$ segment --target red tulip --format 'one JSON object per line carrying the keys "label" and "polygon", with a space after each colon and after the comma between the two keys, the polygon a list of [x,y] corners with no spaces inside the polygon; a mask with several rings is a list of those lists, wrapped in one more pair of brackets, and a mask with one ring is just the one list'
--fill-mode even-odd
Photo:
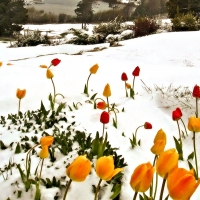
{"label": "red tulip", "polygon": [[122,73],[121,78],[122,81],[127,81],[128,79],[127,75],[125,74],[127,73]]}
{"label": "red tulip", "polygon": [[200,98],[200,87],[197,85],[195,85],[193,91],[193,95],[192,93],[193,97]]}
{"label": "red tulip", "polygon": [[56,58],[52,60],[51,63],[53,66],[56,66],[62,61],[57,58]]}
{"label": "red tulip", "polygon": [[182,112],[181,112],[180,108],[175,108],[177,109],[173,111],[172,114],[172,119],[175,121],[179,120],[182,116]]}
{"label": "red tulip", "polygon": [[144,127],[146,129],[152,129],[152,124],[148,123],[150,122],[145,122]]}
{"label": "red tulip", "polygon": [[133,76],[139,76],[140,70],[139,66],[137,66],[132,73]]}
{"label": "red tulip", "polygon": [[109,113],[105,111],[103,111],[100,117],[100,122],[104,124],[107,124],[109,121]]}

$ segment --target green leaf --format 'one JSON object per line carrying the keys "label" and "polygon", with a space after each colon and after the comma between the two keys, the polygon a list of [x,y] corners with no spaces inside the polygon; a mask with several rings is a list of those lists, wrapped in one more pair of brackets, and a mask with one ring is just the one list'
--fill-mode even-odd
{"label": "green leaf", "polygon": [[194,153],[193,151],[190,155],[189,153],[187,160],[191,160],[189,159],[193,160],[194,156]]}
{"label": "green leaf", "polygon": [[61,103],[58,107],[56,112],[56,116],[57,115],[61,112],[64,107],[65,109],[66,103]]}
{"label": "green leaf", "polygon": [[113,125],[117,130],[117,124],[114,118],[113,119]]}
{"label": "green leaf", "polygon": [[130,98],[131,96],[134,100],[134,91],[131,87],[130,89]]}
{"label": "green leaf", "polygon": [[188,161],[188,163],[190,170],[193,169],[194,171],[194,175],[196,180],[198,180],[198,177],[195,169],[192,164]]}
{"label": "green leaf", "polygon": [[45,115],[46,117],[47,113],[47,112],[44,106],[42,100],[41,103],[40,110],[42,111],[43,115]]}
{"label": "green leaf", "polygon": [[183,156],[182,143],[180,142],[179,144],[179,141],[173,136],[175,142],[176,150],[178,151],[179,155],[179,160],[183,160]]}
{"label": "green leaf", "polygon": [[36,191],[34,200],[40,200],[41,192],[40,193],[39,183],[37,181],[36,186]]}
{"label": "green leaf", "polygon": [[15,151],[15,154],[17,154],[21,153],[21,147],[18,141]]}
{"label": "green leaf", "polygon": [[49,96],[50,106],[53,111],[54,109],[54,105],[55,103],[52,97],[51,92]]}
{"label": "green leaf", "polygon": [[20,164],[18,164],[16,165],[18,169],[23,183],[25,183],[25,177],[26,177],[24,173],[21,168]]}
{"label": "green leaf", "polygon": [[97,94],[96,92],[95,94],[93,94],[91,98],[90,99],[90,100],[94,100]]}
{"label": "green leaf", "polygon": [[112,196],[109,198],[114,199],[119,195],[119,194],[121,190],[121,184],[118,184],[114,185],[114,186],[111,191],[113,192]]}
{"label": "green leaf", "polygon": [[69,106],[68,106],[70,111],[73,111],[73,109]]}
{"label": "green leaf", "polygon": [[125,110],[123,106],[122,112],[126,111]]}
{"label": "green leaf", "polygon": [[141,196],[143,195],[139,194],[139,199],[142,200],[146,200]]}
{"label": "green leaf", "polygon": [[87,87],[85,83],[84,90],[84,94],[88,94]]}

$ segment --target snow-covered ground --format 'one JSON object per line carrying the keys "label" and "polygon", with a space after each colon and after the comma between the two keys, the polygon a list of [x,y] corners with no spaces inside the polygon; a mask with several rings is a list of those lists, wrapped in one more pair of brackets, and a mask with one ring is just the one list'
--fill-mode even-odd
{"label": "snow-covered ground", "polygon": [[[190,93],[195,85],[200,85],[200,45],[200,31],[194,32],[171,32],[156,34],[124,41],[120,41],[121,46],[111,48],[108,43],[95,45],[80,46],[68,44],[55,46],[44,46],[13,48],[7,48],[8,44],[0,42],[0,60],[3,64],[0,68],[0,115],[5,117],[9,114],[17,114],[18,104],[16,93],[17,88],[26,89],[26,95],[21,101],[21,112],[25,112],[39,109],[42,101],[46,108],[50,109],[48,97],[50,93],[53,94],[52,82],[46,78],[46,69],[41,69],[40,65],[50,65],[51,60],[57,58],[61,60],[59,65],[51,67],[54,77],[54,81],[57,93],[61,93],[65,97],[57,96],[56,105],[67,102],[65,109],[67,122],[62,121],[55,125],[62,131],[75,121],[73,128],[79,131],[84,131],[94,138],[97,131],[101,134],[102,130],[102,123],[100,123],[100,117],[102,110],[94,109],[92,104],[87,102],[93,94],[97,93],[96,98],[105,98],[102,94],[106,83],[110,85],[112,94],[109,98],[110,103],[115,103],[119,111],[117,115],[118,123],[117,130],[112,123],[113,113],[110,114],[110,121],[105,127],[108,134],[108,140],[112,146],[118,148],[117,153],[123,156],[128,166],[124,167],[120,200],[133,199],[134,192],[129,184],[131,175],[136,167],[142,163],[153,162],[154,156],[150,150],[153,144],[153,140],[158,130],[163,129],[167,136],[167,143],[165,149],[175,148],[173,137],[179,138],[177,123],[172,120],[172,111],[178,107],[182,108],[183,120],[187,126],[188,118],[195,114],[195,100]],[[18,142],[27,135],[28,139],[37,135],[38,141],[44,131],[52,135],[54,127],[42,131],[35,125],[38,133],[31,127],[27,133],[18,130],[20,124],[15,125],[8,119],[6,125],[0,124],[0,140],[7,146],[14,142],[12,146],[4,150],[0,150],[0,167],[2,171],[10,160],[24,168],[26,155],[23,151],[18,154],[14,153]],[[26,193],[18,169],[14,166],[12,170],[12,174],[4,172],[0,175],[0,200],[17,199],[18,190],[22,192],[20,200],[34,199],[35,191],[34,185]],[[75,145],[73,151],[64,157],[57,148],[55,154],[56,160],[53,164],[49,158],[45,159],[42,174],[43,179],[55,177],[65,184],[68,179],[65,172],[66,166],[78,156]],[[92,185],[97,185],[99,179],[93,169],[84,182],[72,182],[67,198],[71,200],[91,200],[95,198],[92,189]],[[140,74],[135,80],[135,99],[125,96],[124,83],[121,79],[121,75],[124,71],[128,77],[128,83],[132,84],[133,79],[132,72],[136,66],[140,66]],[[187,157],[193,150],[192,132],[188,131],[188,135],[183,141],[184,161],[179,161],[179,166],[188,169]],[[64,189],[54,188],[48,189],[41,184],[41,200],[53,200],[57,193],[59,200],[63,198]],[[142,125],[146,122],[152,123],[153,128],[149,130],[142,128],[138,130],[137,136],[141,141],[141,145],[132,149],[129,138],[131,138],[137,127]],[[91,76],[89,82],[89,97],[82,93],[89,74],[89,70],[96,62],[99,66],[97,73]],[[66,25],[37,25],[37,29],[53,30],[58,33],[66,30]],[[110,184],[101,190],[101,200],[108,200],[112,193]],[[32,162],[31,175],[32,177],[40,158],[35,154],[31,156]],[[200,160],[200,136],[197,132],[196,139],[198,160]],[[200,187],[198,187],[190,200],[200,200]],[[158,199],[163,179],[159,178],[157,195]],[[73,103],[78,103],[78,109],[69,110],[69,106],[73,109]],[[96,47],[106,47],[101,51],[92,51]],[[164,197],[168,194],[167,188],[165,188]],[[26,25],[31,29],[35,25]],[[197,166],[200,172],[200,161]],[[181,130],[185,130],[180,122]],[[40,148],[36,148],[36,152],[40,152]],[[83,55],[77,55],[81,50]],[[194,159],[191,163],[195,166]],[[8,177],[4,180],[3,175]],[[33,141],[28,143],[34,145]]]}

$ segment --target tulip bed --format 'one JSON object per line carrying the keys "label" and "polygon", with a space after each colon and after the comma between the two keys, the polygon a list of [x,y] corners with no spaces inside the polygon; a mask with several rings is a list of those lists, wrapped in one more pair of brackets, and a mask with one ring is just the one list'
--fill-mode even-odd
{"label": "tulip bed", "polygon": [[[95,109],[101,109],[102,113],[99,117],[103,127],[102,133],[96,132],[96,137],[92,138],[90,134],[85,131],[80,131],[77,126],[75,119],[67,117],[66,112],[66,104],[62,103],[58,106],[55,100],[58,95],[62,96],[62,94],[56,92],[56,88],[53,79],[54,75],[50,68],[59,64],[60,60],[56,58],[52,60],[49,67],[42,65],[40,67],[46,69],[46,77],[52,82],[53,90],[53,94],[49,94],[50,110],[46,109],[42,102],[39,110],[33,111],[28,111],[24,113],[20,112],[21,100],[26,96],[26,90],[17,89],[16,96],[19,100],[18,114],[9,114],[7,118],[1,115],[0,122],[1,126],[6,129],[17,132],[21,140],[16,144],[5,145],[4,141],[0,141],[0,147],[1,151],[9,149],[22,157],[22,162],[17,163],[11,159],[8,164],[2,169],[0,169],[1,175],[6,182],[13,173],[17,173],[21,176],[19,181],[23,186],[24,190],[15,189],[16,198],[20,198],[24,192],[32,192],[34,187],[34,200],[41,200],[43,187],[50,188],[56,187],[58,189],[53,199],[67,199],[68,193],[73,186],[72,182],[81,182],[86,180],[90,176],[96,176],[96,184],[88,186],[93,188],[94,200],[101,199],[101,191],[103,187],[110,186],[110,199],[119,199],[122,182],[123,172],[127,165],[122,156],[117,154],[118,149],[111,146],[105,128],[106,124],[110,123],[110,115],[114,113],[113,125],[117,130],[117,114],[120,112],[116,105],[109,102],[111,91],[110,85],[106,83],[103,93],[104,98],[89,95],[89,80],[92,75],[97,73],[99,66],[96,64],[90,68],[88,78],[83,89],[83,93],[89,98],[88,103],[91,103]],[[130,185],[134,192],[133,200],[161,199],[189,200],[199,185],[200,181],[198,169],[198,156],[196,150],[196,133],[200,131],[200,118],[198,118],[198,104],[197,102],[200,97],[200,87],[196,85],[193,90],[192,95],[196,101],[196,109],[195,116],[190,117],[187,128],[182,119],[182,112],[180,108],[176,108],[172,113],[172,118],[177,124],[179,134],[179,138],[174,138],[175,148],[165,149],[167,138],[165,133],[161,128],[157,133],[154,139],[151,151],[155,156],[153,162],[142,163],[134,169],[129,181]],[[188,157],[188,168],[191,170],[179,167],[179,160],[183,160],[184,149],[182,141],[188,136],[187,129],[193,134],[193,151]],[[122,73],[121,80],[124,81],[125,95],[128,98],[135,99],[135,90],[134,85],[135,79],[140,73],[140,68],[137,66],[133,71],[133,82],[132,87],[127,81],[128,79],[126,73]],[[137,133],[140,128],[151,129],[152,127],[151,123],[146,122],[138,127],[130,140],[130,146],[132,149],[140,145],[141,141],[137,139]],[[51,177],[45,179],[42,174],[45,161],[48,163],[46,168],[54,168],[54,172],[50,173]],[[59,158],[63,159],[63,163],[66,168],[65,174],[60,173],[56,162]],[[69,110],[78,110],[81,102],[76,103],[72,107],[68,106]],[[162,186],[158,190],[158,175],[163,179]],[[56,169],[61,178],[57,179],[53,175]],[[163,196],[165,187],[167,187],[169,194],[165,197]],[[181,132],[179,123],[183,124],[185,131]]]}

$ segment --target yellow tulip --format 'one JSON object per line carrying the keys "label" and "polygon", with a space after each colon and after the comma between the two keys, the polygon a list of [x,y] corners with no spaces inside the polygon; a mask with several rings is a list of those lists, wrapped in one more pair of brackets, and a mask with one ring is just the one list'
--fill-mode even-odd
{"label": "yellow tulip", "polygon": [[131,89],[131,85],[129,83],[125,83],[127,89]]}
{"label": "yellow tulip", "polygon": [[107,181],[111,180],[113,176],[114,177],[117,174],[123,170],[123,168],[118,168],[114,169],[114,160],[112,156],[104,156],[102,157],[101,157],[97,160],[96,165],[96,173],[100,179]]}
{"label": "yellow tulip", "polygon": [[149,188],[151,184],[153,177],[153,175],[155,171],[155,169],[150,162],[149,162],[142,164],[137,167],[134,171],[131,177],[130,184],[133,190],[137,192],[146,192]]}
{"label": "yellow tulip", "polygon": [[161,153],[156,162],[156,170],[158,174],[159,175],[164,178],[167,174],[173,170],[178,167],[178,161],[179,155],[174,148],[167,150]]}
{"label": "yellow tulip", "polygon": [[153,154],[159,155],[163,152],[165,147],[165,143],[164,140],[159,140],[150,148],[152,149],[150,149]]}
{"label": "yellow tulip", "polygon": [[192,131],[193,132],[200,132],[200,118],[197,118],[193,116],[189,118],[188,125],[188,130]]}
{"label": "yellow tulip", "polygon": [[165,133],[161,128],[157,133],[154,139],[154,144],[151,149],[151,152],[157,155],[161,155],[159,154],[162,153],[164,150],[166,143],[166,135]]}
{"label": "yellow tulip", "polygon": [[111,85],[107,84],[106,85],[103,92],[103,96],[107,97],[111,96],[111,93],[110,86]]}
{"label": "yellow tulip", "polygon": [[98,64],[93,65],[90,69],[90,73],[92,74],[96,74],[97,71],[99,67]]}
{"label": "yellow tulip", "polygon": [[54,76],[54,74],[50,71],[52,70],[47,69],[46,76],[48,79],[52,79]]}
{"label": "yellow tulip", "polygon": [[3,63],[0,61],[0,67],[1,67]]}
{"label": "yellow tulip", "polygon": [[165,132],[161,129],[157,132],[157,133],[154,139],[154,143],[155,143],[159,140],[163,140],[165,143],[165,145],[167,140]]}
{"label": "yellow tulip", "polygon": [[26,93],[26,89],[21,90],[18,88],[16,92],[16,94],[17,98],[21,99],[25,97]]}
{"label": "yellow tulip", "polygon": [[177,168],[171,173],[169,175],[167,179],[167,186],[169,193],[170,197],[174,200],[189,200],[190,198],[193,194],[200,183],[200,179],[199,178],[196,182],[194,175],[194,171],[192,170],[189,171],[183,168]]}
{"label": "yellow tulip", "polygon": [[42,149],[39,154],[39,157],[43,159],[48,157],[49,156],[48,147],[49,146],[42,146]]}
{"label": "yellow tulip", "polygon": [[54,139],[54,137],[50,136],[44,136],[46,137],[42,137],[40,140],[41,147],[42,146],[49,146],[53,143]]}
{"label": "yellow tulip", "polygon": [[84,156],[80,156],[73,161],[68,167],[66,170],[66,173],[69,178],[74,181],[80,182],[84,181],[90,172],[91,170],[91,162],[87,159],[85,155]]}

